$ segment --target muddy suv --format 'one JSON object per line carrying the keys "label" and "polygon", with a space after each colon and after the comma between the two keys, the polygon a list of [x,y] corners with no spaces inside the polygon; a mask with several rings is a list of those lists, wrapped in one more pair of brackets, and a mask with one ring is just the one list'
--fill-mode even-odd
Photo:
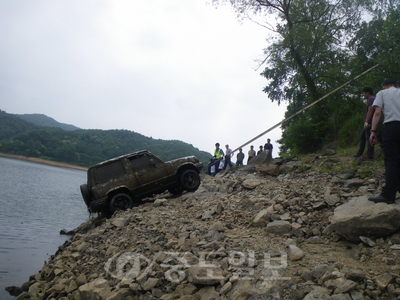
{"label": "muddy suv", "polygon": [[202,168],[202,163],[194,156],[187,157],[165,162],[164,162],[148,151],[140,151],[134,153],[112,159],[95,165],[89,168],[87,174],[87,184],[82,184],[80,187],[84,201],[90,212],[96,212],[113,213],[117,210],[124,210],[132,207],[139,202],[139,200],[167,190],[173,194],[180,194],[185,190],[190,192],[197,190],[200,184],[200,180],[199,173]]}

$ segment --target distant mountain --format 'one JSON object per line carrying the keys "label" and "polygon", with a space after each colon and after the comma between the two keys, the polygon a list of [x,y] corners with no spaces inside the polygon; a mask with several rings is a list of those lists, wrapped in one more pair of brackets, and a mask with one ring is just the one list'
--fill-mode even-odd
{"label": "distant mountain", "polygon": [[0,152],[10,154],[41,158],[47,160],[72,164],[85,167],[119,156],[142,150],[148,150],[163,160],[167,161],[181,157],[195,155],[206,166],[212,154],[200,150],[192,145],[178,140],[164,140],[147,137],[133,131],[123,130],[84,130],[68,124],[66,130],[62,124],[47,116],[38,114],[32,115],[20,115],[8,114],[0,109]]}
{"label": "distant mountain", "polygon": [[32,123],[39,126],[60,128],[67,131],[71,131],[81,129],[77,127],[76,126],[57,122],[56,120],[43,114],[16,114],[16,116],[30,123]]}
{"label": "distant mountain", "polygon": [[34,125],[19,118],[12,114],[8,114],[4,111],[0,110],[0,140],[10,139],[16,135],[31,129],[35,126]]}

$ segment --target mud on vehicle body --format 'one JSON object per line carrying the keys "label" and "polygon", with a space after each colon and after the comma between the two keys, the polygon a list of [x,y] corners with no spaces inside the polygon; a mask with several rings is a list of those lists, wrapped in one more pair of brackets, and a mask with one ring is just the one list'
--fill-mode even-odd
{"label": "mud on vehicle body", "polygon": [[173,194],[179,194],[186,190],[190,192],[197,190],[200,184],[200,178],[199,173],[202,168],[202,163],[194,156],[186,157],[166,162],[164,162],[148,151],[140,151],[134,153],[122,156],[105,161],[95,165],[89,168],[87,174],[87,183],[80,186],[81,191],[84,201],[90,212],[100,212],[113,213],[118,210],[123,210],[131,208],[142,199],[167,190]]}

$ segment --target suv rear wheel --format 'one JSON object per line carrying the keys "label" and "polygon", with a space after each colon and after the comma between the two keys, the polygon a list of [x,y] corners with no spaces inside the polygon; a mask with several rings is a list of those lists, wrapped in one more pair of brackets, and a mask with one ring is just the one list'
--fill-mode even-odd
{"label": "suv rear wheel", "polygon": [[110,209],[111,213],[113,213],[118,210],[124,210],[129,209],[133,207],[133,201],[131,197],[128,194],[124,193],[120,193],[115,195],[111,198],[110,205]]}
{"label": "suv rear wheel", "polygon": [[198,173],[196,171],[192,170],[187,170],[183,172],[180,178],[181,184],[183,188],[187,191],[191,192],[197,190],[200,184],[200,177]]}
{"label": "suv rear wheel", "polygon": [[87,184],[84,184],[80,185],[81,194],[82,194],[85,203],[89,208],[90,204],[91,200],[92,200],[91,196],[90,191]]}

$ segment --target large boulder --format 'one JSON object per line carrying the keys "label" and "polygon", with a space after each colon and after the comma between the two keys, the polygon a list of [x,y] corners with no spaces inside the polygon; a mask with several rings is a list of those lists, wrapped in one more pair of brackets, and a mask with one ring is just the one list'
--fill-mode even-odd
{"label": "large boulder", "polygon": [[252,158],[248,163],[249,165],[254,164],[269,164],[272,160],[272,158],[269,150],[265,150],[267,151],[264,151],[258,155]]}
{"label": "large boulder", "polygon": [[337,207],[334,212],[330,225],[325,229],[324,233],[329,233],[334,232],[348,240],[358,242],[360,241],[360,236],[371,237],[380,237],[387,236],[395,232],[400,226],[400,204],[390,205],[383,203],[374,203],[368,200],[366,196],[360,196],[360,197],[352,199],[346,203]]}

